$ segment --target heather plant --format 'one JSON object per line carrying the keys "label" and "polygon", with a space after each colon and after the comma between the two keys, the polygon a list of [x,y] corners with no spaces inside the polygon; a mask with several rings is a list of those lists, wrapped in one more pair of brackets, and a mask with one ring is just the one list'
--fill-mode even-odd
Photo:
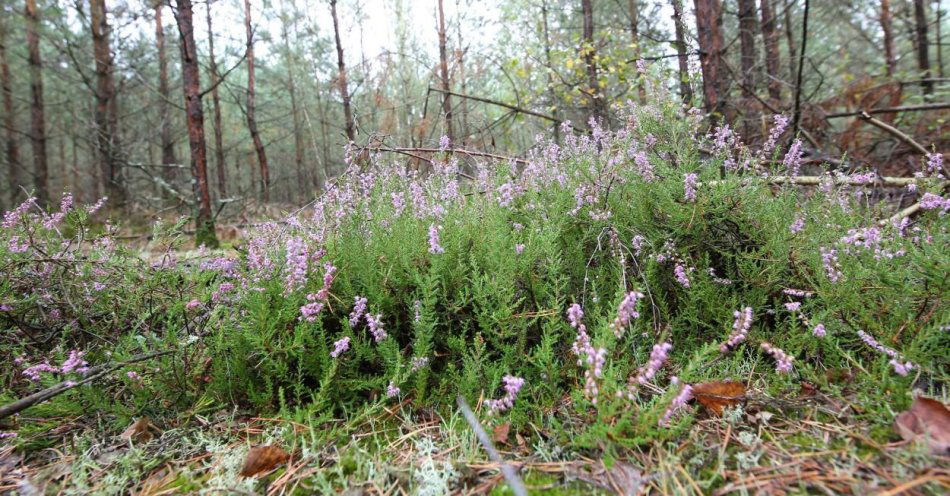
{"label": "heather plant", "polygon": [[[739,374],[751,360],[776,371],[775,385],[788,384],[782,376],[817,378],[824,369],[860,363],[896,389],[910,388],[910,369],[937,381],[946,374],[943,333],[948,310],[938,303],[947,289],[947,222],[941,204],[910,220],[879,223],[881,207],[864,200],[873,176],[849,182],[829,173],[817,192],[768,185],[768,176],[799,172],[799,142],[783,155],[777,144],[785,134],[783,118],[777,116],[770,147],[749,151],[733,136],[729,147],[695,139],[697,120],[672,103],[630,109],[623,128],[611,132],[591,123],[592,135],[569,135],[561,146],[540,138],[526,160],[461,166],[456,157],[441,154],[422,170],[409,170],[373,155],[367,164],[353,164],[314,205],[259,230],[234,259],[233,272],[221,276],[239,287],[213,338],[211,388],[221,399],[262,409],[346,410],[369,402],[408,401],[415,406],[451,404],[456,394],[489,400],[486,409],[515,420],[531,418],[532,406],[553,404],[567,391],[576,414],[594,415],[593,440],[610,421],[614,436],[637,438],[685,417],[670,412],[671,404],[686,404],[689,383]],[[888,338],[901,352],[883,355],[861,343],[861,331]],[[921,178],[919,194],[939,197],[939,181]],[[776,170],[760,159],[775,158]]]}
{"label": "heather plant", "polygon": [[[30,343],[11,346],[20,361],[4,372],[5,396],[36,389],[35,383],[82,377],[83,370],[113,357],[162,348],[177,352],[147,366],[131,366],[117,379],[132,404],[126,411],[147,412],[157,395],[166,402],[201,400],[253,412],[279,412],[299,420],[354,416],[382,405],[446,409],[462,394],[491,423],[571,425],[565,442],[579,448],[599,446],[606,437],[623,446],[674,436],[690,420],[693,383],[762,373],[778,392],[800,379],[823,383],[826,370],[855,365],[875,378],[867,386],[879,394],[883,383],[897,404],[905,403],[912,384],[946,381],[948,224],[939,176],[920,176],[916,192],[927,204],[916,216],[880,222],[885,207],[866,201],[874,176],[826,174],[815,191],[768,183],[772,176],[799,173],[799,149],[782,152],[785,118],[777,116],[766,148],[750,150],[725,128],[699,139],[697,114],[670,102],[628,108],[623,127],[608,131],[591,122],[591,135],[575,135],[565,125],[562,145],[540,138],[524,160],[465,163],[444,152],[416,171],[371,153],[366,161],[353,162],[313,204],[255,228],[231,251],[200,252],[186,260],[176,260],[176,226],[157,230],[154,239],[169,249],[159,260],[148,261],[118,244],[108,223],[91,227],[89,213],[64,200],[59,212],[42,212],[31,201],[5,215],[0,253],[6,276],[0,286],[4,341],[14,344],[25,335]],[[103,391],[80,388],[73,397],[100,406],[118,403]]]}

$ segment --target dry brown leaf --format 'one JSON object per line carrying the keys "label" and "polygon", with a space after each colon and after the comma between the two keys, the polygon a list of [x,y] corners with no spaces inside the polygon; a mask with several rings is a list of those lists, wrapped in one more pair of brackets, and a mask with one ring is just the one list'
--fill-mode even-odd
{"label": "dry brown leaf", "polygon": [[152,430],[156,428],[151,423],[148,417],[142,417],[132,424],[124,431],[120,435],[120,437],[126,439],[137,442],[147,442],[153,437]]}
{"label": "dry brown leaf", "polygon": [[694,398],[703,406],[717,415],[721,415],[724,408],[736,405],[745,399],[746,388],[743,383],[736,381],[714,381],[693,386],[692,391]]}
{"label": "dry brown leaf", "polygon": [[950,455],[950,409],[939,401],[921,396],[917,396],[909,410],[901,413],[895,418],[894,429],[906,440],[921,440],[927,443],[932,454],[939,455]]}
{"label": "dry brown leaf", "polygon": [[289,458],[289,454],[280,447],[271,445],[253,447],[249,450],[243,467],[240,473],[241,476],[247,477],[251,477],[264,472],[268,472],[285,463]]}
{"label": "dry brown leaf", "polygon": [[510,423],[506,422],[495,426],[493,430],[493,441],[497,443],[507,444],[507,439],[509,434],[510,428]]}

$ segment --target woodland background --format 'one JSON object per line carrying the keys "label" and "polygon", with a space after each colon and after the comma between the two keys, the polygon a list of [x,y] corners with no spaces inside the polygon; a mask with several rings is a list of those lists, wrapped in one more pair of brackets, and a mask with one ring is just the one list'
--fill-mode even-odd
{"label": "woodland background", "polygon": [[[371,2],[367,1],[235,0],[150,2],[141,0],[0,1],[0,78],[3,90],[3,208],[12,208],[32,190],[43,204],[67,189],[82,203],[109,196],[109,206],[139,213],[190,212],[207,227],[216,215],[245,219],[263,204],[301,204],[311,199],[345,168],[347,152],[388,151],[419,166],[445,135],[453,148],[522,157],[540,132],[558,134],[558,123],[568,121],[582,131],[592,117],[616,126],[618,104],[645,99],[643,70],[658,76],[689,105],[700,107],[711,120],[728,122],[750,145],[763,141],[773,114],[787,113],[807,140],[810,156],[853,168],[869,167],[884,175],[909,175],[921,162],[920,142],[938,151],[947,149],[946,3],[926,0],[736,0],[655,1],[631,0],[508,0],[490,4],[461,0]],[[849,113],[867,109],[909,106],[911,111],[873,115],[903,132],[905,140]]]}

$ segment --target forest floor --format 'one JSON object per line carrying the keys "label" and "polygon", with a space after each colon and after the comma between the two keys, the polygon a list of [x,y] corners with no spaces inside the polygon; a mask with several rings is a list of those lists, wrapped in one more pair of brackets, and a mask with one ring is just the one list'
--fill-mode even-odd
{"label": "forest floor", "polygon": [[[35,427],[26,441],[32,462],[22,467],[23,451],[14,452],[13,445],[0,448],[0,493],[31,494],[331,494],[347,488],[343,494],[515,494],[505,483],[498,463],[490,461],[460,412],[411,411],[408,398],[399,404],[371,406],[345,420],[333,419],[316,424],[285,418],[260,418],[234,411],[215,411],[210,401],[181,414],[159,419],[141,418],[122,432],[110,432],[95,415],[58,417],[50,410],[47,417],[18,419]],[[828,385],[820,386],[805,382],[782,397],[772,397],[749,376],[750,389],[709,408],[697,406],[698,420],[674,439],[663,442],[643,441],[639,447],[593,459],[557,444],[557,436],[534,424],[525,433],[509,431],[509,424],[495,425],[490,436],[505,462],[518,469],[530,494],[869,494],[886,495],[945,494],[950,488],[950,457],[933,457],[922,444],[902,440],[896,433],[869,419],[893,417],[883,395],[879,403],[850,388],[858,369],[829,372]],[[564,410],[545,412],[566,425],[588,421]],[[273,452],[260,451],[260,447],[274,447]]]}

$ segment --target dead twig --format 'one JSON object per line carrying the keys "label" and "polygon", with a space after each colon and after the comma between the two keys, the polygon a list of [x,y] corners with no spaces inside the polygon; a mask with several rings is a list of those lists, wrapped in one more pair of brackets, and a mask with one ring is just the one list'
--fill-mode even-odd
{"label": "dead twig", "polygon": [[0,420],[37,404],[50,399],[64,392],[81,385],[89,383],[129,364],[147,360],[172,353],[172,351],[162,351],[136,355],[129,359],[121,362],[113,362],[92,367],[87,372],[87,376],[80,381],[67,380],[21,399],[0,407]]}
{"label": "dead twig", "polygon": [[504,462],[500,455],[496,450],[490,438],[481,426],[468,404],[462,396],[457,396],[457,402],[466,420],[475,432],[476,436],[483,446],[488,454],[490,459],[500,465],[500,470],[514,493],[518,496],[526,496],[527,492],[523,482],[512,467]]}

